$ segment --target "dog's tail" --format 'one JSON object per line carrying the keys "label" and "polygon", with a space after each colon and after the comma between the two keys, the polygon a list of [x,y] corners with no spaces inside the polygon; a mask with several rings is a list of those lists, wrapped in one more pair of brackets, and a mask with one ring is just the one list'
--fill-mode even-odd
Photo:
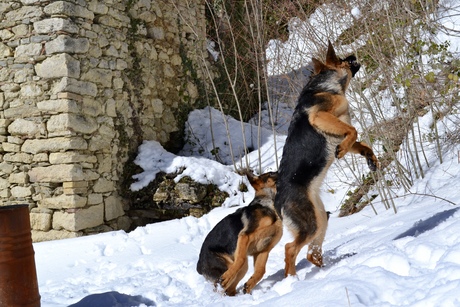
{"label": "dog's tail", "polygon": [[227,268],[231,266],[233,264],[234,260],[230,255],[226,254],[219,254],[218,256],[222,258],[225,261]]}

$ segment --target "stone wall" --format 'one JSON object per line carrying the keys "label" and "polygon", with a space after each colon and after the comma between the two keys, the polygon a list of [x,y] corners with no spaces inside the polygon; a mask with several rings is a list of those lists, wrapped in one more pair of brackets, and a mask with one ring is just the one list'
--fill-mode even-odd
{"label": "stone wall", "polygon": [[17,0],[0,3],[0,176],[0,205],[26,203],[30,205],[33,241],[40,241],[79,236],[90,233],[129,228],[131,220],[124,214],[130,204],[123,199],[122,183],[129,174],[125,167],[135,155],[139,144],[145,139],[158,141],[171,150],[177,148],[183,123],[189,110],[203,103],[200,98],[205,83],[199,68],[206,54],[204,4],[199,0],[103,0],[69,0],[65,1]]}

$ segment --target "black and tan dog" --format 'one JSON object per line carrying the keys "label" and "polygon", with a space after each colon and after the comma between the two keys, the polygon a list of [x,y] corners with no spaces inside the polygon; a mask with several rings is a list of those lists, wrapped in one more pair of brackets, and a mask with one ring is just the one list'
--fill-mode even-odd
{"label": "black and tan dog", "polygon": [[322,245],[327,229],[328,217],[319,195],[320,187],[327,172],[335,157],[342,158],[347,152],[358,153],[366,157],[368,165],[371,170],[376,170],[378,162],[371,148],[361,142],[357,142],[357,131],[350,123],[349,107],[345,92],[352,77],[356,74],[360,67],[353,55],[343,59],[338,58],[330,42],[325,63],[313,58],[314,73],[300,94],[297,105],[292,118],[283,152],[282,158],[278,172],[277,191],[275,202],[276,209],[283,222],[294,236],[294,241],[286,244],[285,249],[285,275],[296,275],[295,260],[302,247],[309,244],[307,259],[312,263],[319,267],[323,266],[322,251]]}
{"label": "black and tan dog", "polygon": [[254,273],[244,285],[243,289],[244,293],[249,293],[265,274],[265,268],[269,253],[274,246],[278,243],[282,235],[282,223],[274,208],[274,200],[276,192],[276,184],[277,172],[266,173],[259,176],[254,176],[248,172],[247,176],[255,191],[255,198],[250,204],[225,217],[212,229],[203,242],[197,265],[197,271],[217,286],[218,282],[223,288],[227,295],[235,295],[238,283],[246,274],[248,267],[248,256],[254,256]]}

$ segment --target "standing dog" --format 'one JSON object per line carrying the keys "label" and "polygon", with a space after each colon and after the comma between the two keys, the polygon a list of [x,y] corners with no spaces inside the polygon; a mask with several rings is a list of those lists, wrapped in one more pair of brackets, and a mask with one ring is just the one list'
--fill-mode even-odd
{"label": "standing dog", "polygon": [[239,282],[246,274],[248,267],[248,255],[254,256],[254,273],[244,285],[243,289],[244,293],[249,293],[265,274],[265,267],[270,250],[281,240],[283,225],[274,208],[274,200],[276,192],[276,186],[277,172],[270,172],[257,176],[247,173],[249,181],[255,190],[255,198],[250,204],[225,217],[212,229],[203,242],[197,265],[197,272],[216,284],[220,283],[226,294],[232,296],[236,294],[236,288]]}
{"label": "standing dog", "polygon": [[351,79],[360,68],[355,56],[351,55],[345,59],[338,58],[330,42],[325,63],[313,58],[314,73],[300,94],[290,125],[278,173],[277,190],[275,205],[277,212],[294,237],[294,241],[285,245],[285,276],[296,274],[295,264],[296,258],[302,247],[309,244],[307,259],[320,268],[323,264],[322,253],[322,245],[327,229],[328,217],[323,204],[319,196],[320,187],[327,172],[335,157],[342,158],[347,152],[358,153],[366,157],[368,165],[372,171],[376,170],[378,162],[371,148],[360,142],[356,142],[357,136],[357,131],[350,123],[349,108],[345,93]]}

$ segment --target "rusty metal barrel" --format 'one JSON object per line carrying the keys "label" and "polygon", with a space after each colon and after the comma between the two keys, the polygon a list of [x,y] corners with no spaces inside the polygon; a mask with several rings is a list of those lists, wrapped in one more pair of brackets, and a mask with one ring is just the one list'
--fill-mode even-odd
{"label": "rusty metal barrel", "polygon": [[0,307],[35,307],[40,306],[40,299],[34,255],[31,236],[31,230],[28,205],[13,205],[9,206],[0,206]]}

